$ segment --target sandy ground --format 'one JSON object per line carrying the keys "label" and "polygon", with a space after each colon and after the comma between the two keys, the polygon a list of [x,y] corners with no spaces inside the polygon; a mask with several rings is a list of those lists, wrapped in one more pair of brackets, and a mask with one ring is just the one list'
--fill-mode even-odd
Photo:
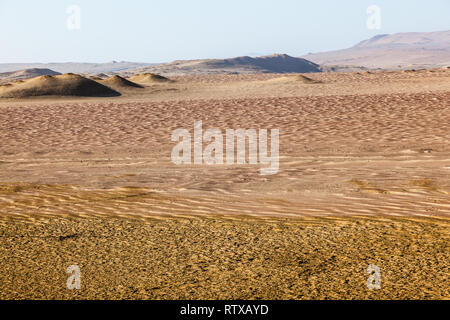
{"label": "sandy ground", "polygon": [[[302,84],[282,75],[189,76],[176,78],[176,82],[130,90],[119,98],[83,99],[51,98],[0,102],[0,238],[1,298],[264,298],[268,299],[353,298],[450,298],[448,280],[450,195],[450,70],[430,71],[307,75],[321,84]],[[194,120],[203,120],[203,128],[263,128],[280,130],[280,169],[276,175],[259,175],[260,165],[175,165],[169,160],[174,143],[170,141],[171,131],[177,128],[193,129]],[[65,268],[73,263],[81,266],[84,288],[73,291],[67,289]],[[367,290],[365,270],[370,263],[381,267],[382,290]]]}
{"label": "sandy ground", "polygon": [[[252,218],[240,216],[229,216],[149,217],[137,219],[92,216],[85,218],[49,216],[44,214],[25,219],[2,219],[2,231],[0,242],[2,272],[0,278],[1,298],[54,299],[213,299],[436,299],[449,298],[448,277],[448,220],[433,218],[382,218],[378,217],[314,218]],[[379,265],[381,272],[381,290],[368,290],[366,268],[372,264]],[[74,263],[81,269],[81,290],[68,290],[66,268]]]}

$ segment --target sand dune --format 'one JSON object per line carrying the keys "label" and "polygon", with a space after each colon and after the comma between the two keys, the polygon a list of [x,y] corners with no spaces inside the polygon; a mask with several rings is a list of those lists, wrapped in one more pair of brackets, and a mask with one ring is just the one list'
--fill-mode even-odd
{"label": "sand dune", "polygon": [[162,76],[158,74],[150,73],[139,73],[141,74],[137,74],[130,77],[129,80],[134,82],[144,84],[148,84],[163,83],[172,82],[172,80],[166,77]]}
{"label": "sand dune", "polygon": [[19,83],[15,83],[5,86],[0,86],[0,98],[21,98],[43,96],[84,96],[99,97],[118,96],[120,93],[101,84],[94,81],[75,74],[63,74],[65,75],[47,76],[42,76],[30,79]]}
{"label": "sand dune", "polygon": [[117,75],[113,76],[103,80],[101,80],[101,83],[109,87],[116,89],[137,88],[143,88],[142,86]]}
{"label": "sand dune", "polygon": [[319,80],[315,80],[311,78],[301,74],[294,76],[286,76],[274,78],[267,80],[270,82],[281,82],[294,83],[313,84],[323,83],[323,82]]}

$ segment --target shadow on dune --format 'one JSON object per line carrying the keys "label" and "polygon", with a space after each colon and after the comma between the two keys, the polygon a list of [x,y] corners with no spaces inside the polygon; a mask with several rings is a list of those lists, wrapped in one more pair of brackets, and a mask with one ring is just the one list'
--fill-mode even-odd
{"label": "shadow on dune", "polygon": [[119,92],[95,81],[81,76],[80,75],[68,73],[63,75],[49,75],[33,78],[25,81],[13,83],[9,85],[0,87],[0,97],[5,98],[22,98],[42,96],[74,96],[97,97],[113,97],[122,95]]}

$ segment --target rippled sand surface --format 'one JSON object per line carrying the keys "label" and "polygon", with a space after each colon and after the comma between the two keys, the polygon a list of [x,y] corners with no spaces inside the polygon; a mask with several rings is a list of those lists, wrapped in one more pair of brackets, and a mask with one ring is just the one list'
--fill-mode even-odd
{"label": "rippled sand surface", "polygon": [[[139,95],[127,94],[120,98],[70,100],[59,98],[0,102],[0,208],[1,294],[3,298],[192,298],[449,298],[448,271],[450,194],[450,71],[310,75],[322,83],[300,84],[279,75],[181,77],[174,83],[146,88]],[[183,128],[193,131],[194,120],[202,120],[204,128],[280,129],[280,169],[276,175],[260,175],[260,165],[175,165],[170,161],[172,129]],[[66,269],[69,264],[80,264],[85,280],[83,290],[71,291],[65,288]],[[381,290],[367,290],[365,270],[369,264],[380,265],[384,284]]]}

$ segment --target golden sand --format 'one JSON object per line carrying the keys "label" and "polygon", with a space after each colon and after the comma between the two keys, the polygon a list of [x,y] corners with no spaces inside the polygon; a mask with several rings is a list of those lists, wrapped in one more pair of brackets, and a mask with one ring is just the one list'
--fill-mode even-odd
{"label": "golden sand", "polygon": [[[236,216],[160,216],[123,218],[91,215],[84,217],[68,216],[64,217],[42,214],[29,217],[1,216],[0,258],[0,299],[255,299],[450,299],[448,283],[449,237],[449,221],[445,219],[391,217],[263,218]],[[365,269],[372,264],[379,266],[381,271],[381,290],[369,290],[366,283],[368,276]],[[68,290],[66,268],[71,265],[79,265],[81,273],[81,290]]]}

